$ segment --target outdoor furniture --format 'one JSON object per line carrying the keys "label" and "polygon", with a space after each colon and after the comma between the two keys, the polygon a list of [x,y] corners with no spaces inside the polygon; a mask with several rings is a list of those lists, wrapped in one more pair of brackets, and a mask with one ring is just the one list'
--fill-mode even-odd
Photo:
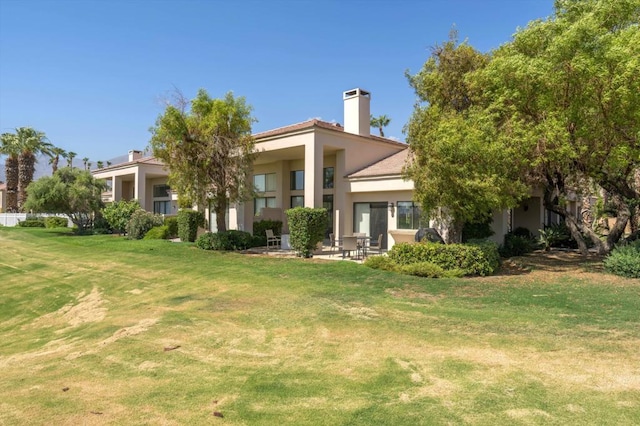
{"label": "outdoor furniture", "polygon": [[335,238],[335,234],[331,233],[329,234],[330,244],[330,255],[332,255],[334,250],[338,249],[340,245],[340,240],[336,240]]}
{"label": "outdoor furniture", "polygon": [[274,248],[278,248],[281,244],[281,238],[277,236],[276,237],[271,229],[268,229],[264,232],[266,232],[267,242],[267,250],[273,245]]}
{"label": "outdoor furniture", "polygon": [[359,237],[353,236],[343,236],[342,241],[342,258],[345,259],[345,253],[349,251],[349,257],[351,257],[351,253],[352,251],[356,252],[356,258],[359,254],[359,247],[357,239]]}
{"label": "outdoor furniture", "polygon": [[380,234],[377,239],[377,242],[376,240],[372,240],[369,246],[369,253],[374,252],[372,253],[382,254],[383,252],[382,246],[383,234]]}

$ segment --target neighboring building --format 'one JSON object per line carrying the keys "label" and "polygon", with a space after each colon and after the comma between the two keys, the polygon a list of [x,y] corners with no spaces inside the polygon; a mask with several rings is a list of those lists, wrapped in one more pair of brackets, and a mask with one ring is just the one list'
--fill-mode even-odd
{"label": "neighboring building", "polygon": [[138,200],[145,210],[160,214],[173,215],[177,214],[177,200],[167,184],[168,172],[162,162],[152,157],[143,157],[142,151],[131,150],[129,154],[128,161],[123,163],[113,165],[92,171],[93,177],[106,180],[108,189],[103,195],[103,202],[110,202],[124,200]]}
{"label": "neighboring building", "polygon": [[4,213],[6,208],[6,184],[1,182],[0,183],[0,213]]}
{"label": "neighboring building", "polygon": [[[370,134],[370,92],[357,88],[343,93],[344,109],[344,126],[315,119],[255,134],[257,157],[250,180],[258,192],[253,200],[230,205],[227,217],[229,229],[252,230],[253,222],[261,218],[280,219],[286,224],[285,210],[296,206],[325,207],[330,213],[330,225],[327,232],[338,236],[361,232],[374,237],[383,234],[383,247],[389,247],[399,240],[411,239],[419,227],[430,226],[417,204],[413,202],[413,182],[402,179],[402,168],[408,157],[408,146],[404,143]],[[146,210],[171,215],[177,212],[176,199],[168,190],[167,182],[168,172],[160,161],[150,157],[142,158],[141,151],[130,151],[128,162],[93,171],[94,177],[108,180],[111,190],[103,196],[106,202],[124,199],[138,199]],[[529,218],[537,224],[528,228],[533,231],[542,227],[544,216],[540,197],[531,200],[531,206],[519,214],[517,218]],[[495,239],[499,242],[512,224],[519,223],[507,213],[494,214]],[[209,222],[214,228],[216,223],[214,214],[209,214]]]}

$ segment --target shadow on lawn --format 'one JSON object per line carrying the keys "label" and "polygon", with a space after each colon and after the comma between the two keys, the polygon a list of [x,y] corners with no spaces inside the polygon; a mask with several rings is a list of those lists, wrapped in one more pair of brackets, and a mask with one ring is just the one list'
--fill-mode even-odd
{"label": "shadow on lawn", "polygon": [[501,268],[494,276],[507,275],[522,275],[530,273],[535,270],[549,272],[570,272],[574,271],[603,273],[603,267],[602,263],[603,257],[595,254],[590,254],[586,257],[579,254],[579,252],[570,250],[552,250],[548,252],[537,251],[527,255],[509,258],[503,260]]}

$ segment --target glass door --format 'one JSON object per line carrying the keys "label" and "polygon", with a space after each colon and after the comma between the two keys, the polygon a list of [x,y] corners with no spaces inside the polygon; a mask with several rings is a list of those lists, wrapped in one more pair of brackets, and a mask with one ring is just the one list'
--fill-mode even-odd
{"label": "glass door", "polygon": [[354,228],[353,232],[362,232],[375,239],[381,234],[383,234],[382,247],[386,249],[387,245],[388,215],[387,216],[388,206],[388,202],[372,202],[370,203],[354,203]]}

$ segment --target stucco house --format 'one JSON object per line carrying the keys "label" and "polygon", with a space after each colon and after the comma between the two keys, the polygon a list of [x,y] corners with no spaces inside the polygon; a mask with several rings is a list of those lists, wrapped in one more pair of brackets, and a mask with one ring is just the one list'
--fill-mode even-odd
{"label": "stucco house", "polygon": [[[383,247],[388,248],[401,239],[412,238],[419,227],[429,226],[429,221],[413,201],[413,182],[402,179],[401,172],[408,155],[408,146],[404,143],[370,134],[370,108],[371,94],[363,89],[357,88],[343,93],[344,113],[344,125],[314,119],[255,134],[257,156],[250,179],[257,191],[254,199],[231,205],[227,213],[228,228],[251,231],[254,221],[264,217],[279,219],[286,223],[285,211],[296,206],[325,207],[330,213],[330,225],[327,231],[339,236],[362,232],[374,237],[383,234]],[[169,215],[177,214],[177,201],[167,184],[168,172],[161,162],[151,157],[143,157],[141,151],[129,151],[129,161],[93,171],[93,176],[106,180],[111,190],[103,195],[106,202],[137,198],[146,210]],[[510,226],[527,225],[533,231],[541,228],[545,220],[540,196],[529,199],[522,211],[496,212],[493,219],[494,239],[500,243]],[[215,217],[209,212],[210,226],[216,227]]]}
{"label": "stucco house", "polygon": [[6,184],[1,182],[0,183],[0,213],[2,213],[5,211],[6,199]]}

